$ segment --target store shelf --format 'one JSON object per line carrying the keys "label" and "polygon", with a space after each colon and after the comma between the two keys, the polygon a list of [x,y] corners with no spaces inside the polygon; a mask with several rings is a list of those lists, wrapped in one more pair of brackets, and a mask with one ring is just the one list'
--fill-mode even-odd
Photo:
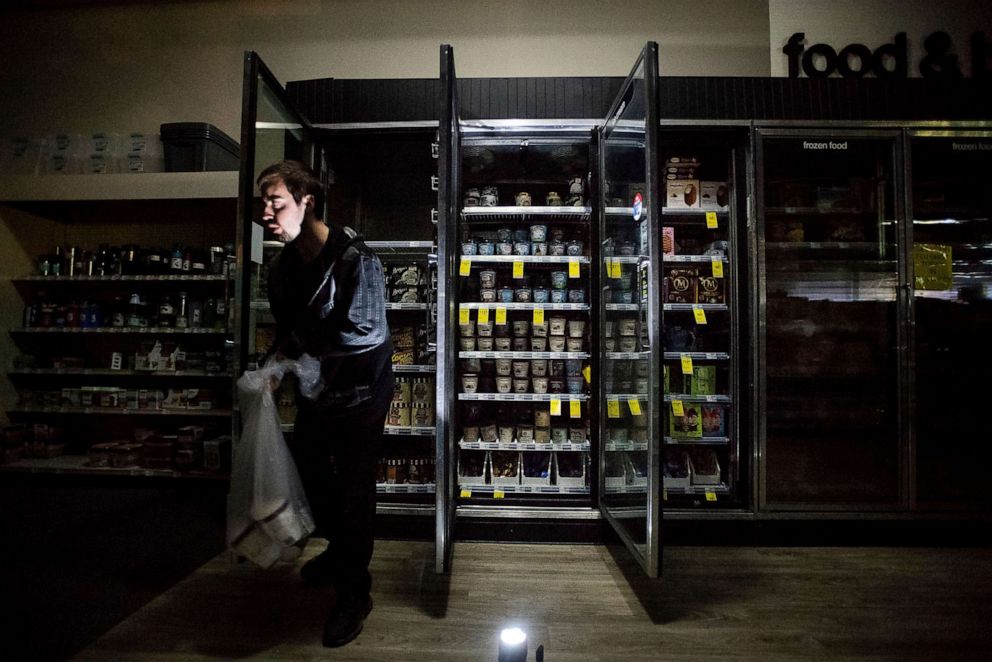
{"label": "store shelf", "polygon": [[557,311],[589,311],[590,305],[582,303],[490,303],[468,302],[459,304],[459,308],[472,309],[478,309],[485,308],[489,309],[500,308],[504,308],[508,311],[515,311],[526,310],[531,311],[538,309]]}
{"label": "store shelf", "polygon": [[103,200],[107,201],[128,200],[198,199],[211,198],[237,199],[239,172],[232,171],[200,172],[103,174],[91,175],[53,175],[47,176],[15,175],[6,177],[0,202],[17,202],[40,201],[45,202]]}
{"label": "store shelf", "polygon": [[876,251],[885,244],[874,242],[787,242],[765,242],[765,248],[769,251],[821,250],[846,250],[869,251]]}
{"label": "store shelf", "polygon": [[386,425],[384,428],[384,435],[401,436],[435,436],[436,432],[436,427],[395,426]]}
{"label": "store shelf", "polygon": [[89,275],[71,276],[53,276],[31,275],[12,279],[13,284],[28,283],[34,284],[41,283],[56,285],[66,285],[80,283],[99,283],[132,282],[152,283],[159,282],[171,283],[188,282],[196,283],[207,282],[221,282],[230,281],[232,277],[215,274],[196,275],[180,274],[159,274],[157,275],[116,275],[94,276]]}
{"label": "store shelf", "polygon": [[464,207],[461,211],[462,220],[468,222],[498,222],[521,221],[562,222],[588,222],[591,216],[592,207],[538,206],[527,206],[521,207],[513,206],[479,207]]}
{"label": "store shelf", "polygon": [[377,494],[434,494],[436,490],[435,483],[415,484],[399,484],[377,483],[376,488]]}
{"label": "store shelf", "polygon": [[184,472],[168,469],[151,469],[140,467],[101,467],[89,466],[89,457],[82,455],[65,455],[52,458],[28,458],[6,464],[0,465],[0,471],[9,472],[20,472],[44,474],[63,474],[117,476],[157,477],[218,480],[228,480],[229,476],[224,473],[210,473],[202,471],[192,472]]}
{"label": "store shelf", "polygon": [[168,327],[23,327],[9,330],[11,334],[26,334],[49,335],[72,334],[127,334],[150,335],[172,334],[183,335],[219,335],[230,334],[226,329],[202,328],[188,328],[184,329]]}
{"label": "store shelf", "polygon": [[464,393],[460,393],[457,400],[464,401],[499,401],[522,402],[550,402],[551,400],[568,401],[585,401],[589,399],[589,396],[585,394],[569,394],[565,393],[551,394],[536,394],[532,393],[518,394],[482,393],[476,393],[472,394]]}
{"label": "store shelf", "polygon": [[687,356],[694,360],[721,361],[726,361],[730,359],[730,354],[722,352],[664,352],[663,356],[665,360],[678,360],[685,356]]}
{"label": "store shelf", "polygon": [[664,398],[665,402],[671,402],[677,400],[684,402],[705,403],[731,404],[732,400],[730,396],[722,395],[700,395],[678,394],[665,394]]}
{"label": "store shelf", "polygon": [[393,364],[392,367],[394,373],[436,373],[436,365],[407,365]]}
{"label": "store shelf", "polygon": [[590,357],[590,353],[580,352],[541,352],[519,351],[463,351],[458,354],[459,358],[497,359],[501,358],[522,360],[527,359],[586,359]]}
{"label": "store shelf", "polygon": [[725,304],[664,304],[662,308],[666,311],[687,311],[691,312],[694,309],[701,309],[705,311],[727,311],[729,307]]}
{"label": "store shelf", "polygon": [[661,210],[662,216],[682,216],[701,217],[705,219],[706,214],[713,213],[720,217],[725,217],[729,215],[729,210],[711,210],[696,208],[677,208],[665,207]]}
{"label": "store shelf", "polygon": [[611,262],[622,264],[636,264],[648,258],[645,256],[634,256],[623,255],[619,256],[604,256],[603,263],[607,264]]}
{"label": "store shelf", "polygon": [[365,244],[374,250],[383,258],[393,255],[399,256],[414,255],[423,257],[435,251],[435,244],[431,241],[366,241]]}
{"label": "store shelf", "polygon": [[646,484],[642,485],[631,485],[613,486],[607,485],[604,489],[604,494],[646,494],[647,490]]}
{"label": "store shelf", "polygon": [[459,492],[469,491],[471,496],[482,495],[491,495],[495,492],[501,492],[505,494],[526,494],[559,495],[571,494],[578,495],[586,495],[590,493],[588,487],[563,487],[555,485],[543,485],[539,486],[525,485],[504,485],[470,484],[459,484]]}
{"label": "store shelf", "polygon": [[[633,219],[633,207],[613,206],[607,206],[605,209],[605,214],[609,216],[624,216]],[[646,209],[643,209],[641,219],[646,218],[648,213]]]}
{"label": "store shelf", "polygon": [[729,263],[729,259],[722,255],[707,256],[705,255],[663,255],[662,259],[664,263],[704,263],[708,264],[713,262],[714,260],[718,260],[724,263]]}
{"label": "store shelf", "polygon": [[613,442],[611,441],[604,444],[604,450],[608,452],[629,451],[644,451],[648,450],[648,446],[647,442]]}
{"label": "store shelf", "polygon": [[664,488],[669,495],[691,495],[704,496],[708,493],[719,495],[730,495],[730,488],[724,483],[714,485],[692,485],[688,487],[671,487],[665,486]]}
{"label": "store shelf", "polygon": [[137,377],[162,378],[222,378],[229,379],[233,377],[232,373],[198,371],[155,371],[121,370],[86,368],[73,369],[69,368],[33,368],[29,369],[17,369],[7,372],[8,376],[87,376],[110,377]]}
{"label": "store shelf", "polygon": [[765,207],[764,212],[771,215],[801,216],[818,215],[849,215],[876,214],[878,210],[871,208],[831,208],[809,207]]}
{"label": "store shelf", "polygon": [[640,352],[605,352],[604,357],[609,360],[639,360],[648,358],[652,355],[650,351],[644,351]]}
{"label": "store shelf", "polygon": [[8,414],[38,414],[83,415],[112,415],[135,416],[163,416],[186,417],[232,417],[233,411],[229,409],[135,409],[104,407],[87,407],[60,406],[56,407],[18,407],[8,410]]}
{"label": "store shelf", "polygon": [[428,310],[429,304],[427,303],[394,303],[388,302],[384,304],[387,311],[424,311]]}
{"label": "store shelf", "polygon": [[520,451],[551,451],[574,452],[589,452],[591,448],[590,442],[580,443],[539,443],[535,442],[527,443],[514,442],[510,443],[488,442],[466,442],[460,439],[459,448],[466,450],[497,450]]}
{"label": "store shelf", "polygon": [[678,438],[665,436],[663,442],[667,445],[712,445],[723,446],[728,445],[730,441],[728,437],[713,437],[691,438]]}
{"label": "store shelf", "polygon": [[643,306],[636,304],[605,304],[605,311],[626,312],[635,312],[641,310]]}
{"label": "store shelf", "polygon": [[530,255],[526,256],[520,255],[470,255],[459,258],[462,260],[480,264],[504,264],[516,262],[520,262],[526,264],[558,264],[565,265],[575,262],[583,265],[587,265],[591,262],[589,256],[536,256]]}

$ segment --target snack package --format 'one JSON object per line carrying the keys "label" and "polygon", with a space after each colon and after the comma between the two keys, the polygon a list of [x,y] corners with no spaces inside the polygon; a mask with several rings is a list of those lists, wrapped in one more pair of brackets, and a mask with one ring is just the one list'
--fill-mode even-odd
{"label": "snack package", "polygon": [[674,267],[667,270],[665,277],[666,290],[665,295],[665,303],[674,303],[691,304],[697,302],[697,291],[698,269],[694,267]]}
{"label": "snack package", "polygon": [[679,417],[669,413],[669,436],[676,438],[702,438],[702,425],[701,406],[696,403],[684,403],[684,416]]}
{"label": "snack package", "polygon": [[715,404],[701,404],[702,418],[702,423],[703,437],[721,437],[726,436],[725,410],[724,406]]}

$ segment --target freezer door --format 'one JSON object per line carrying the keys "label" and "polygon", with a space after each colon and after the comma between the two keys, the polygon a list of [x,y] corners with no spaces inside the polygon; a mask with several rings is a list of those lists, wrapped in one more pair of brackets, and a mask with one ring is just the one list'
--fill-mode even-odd
{"label": "freezer door", "polygon": [[276,254],[280,247],[275,241],[266,241],[265,230],[261,223],[261,203],[255,183],[258,174],[269,165],[284,159],[300,160],[312,166],[326,184],[326,169],[315,151],[314,132],[305,118],[292,107],[282,86],[257,54],[249,51],[245,53],[244,69],[240,175],[239,180],[238,266],[236,284],[235,328],[237,329],[235,353],[239,361],[239,373],[250,367],[258,356],[265,353],[264,339],[270,337],[259,328],[270,324],[264,285],[265,262]]}
{"label": "freezer door", "polygon": [[891,510],[903,507],[903,453],[901,412],[903,335],[899,311],[901,260],[899,234],[905,225],[901,189],[899,132],[827,129],[766,129],[757,132],[757,157],[759,293],[759,363],[764,433],[761,450],[760,507],[771,510]]}
{"label": "freezer door", "polygon": [[460,138],[458,104],[453,48],[442,44],[440,51],[440,107],[438,167],[438,229],[437,351],[436,480],[436,573],[446,573],[450,568],[451,563],[456,499],[454,493],[457,485],[455,459],[454,420],[454,350],[456,345],[453,333],[455,322],[453,283],[457,273],[454,261],[457,255],[455,232],[457,228],[457,192],[460,187]]}
{"label": "freezer door", "polygon": [[[660,574],[662,482],[660,467],[660,408],[664,402],[660,383],[662,347],[660,340],[661,317],[659,212],[660,208],[658,157],[657,44],[649,41],[624,84],[600,131],[600,281],[603,286],[598,301],[601,374],[599,379],[599,504],[602,513],[650,578]],[[615,297],[614,291],[630,296]]]}
{"label": "freezer door", "polygon": [[988,405],[988,376],[992,371],[992,355],[987,337],[992,325],[992,210],[987,181],[992,168],[992,132],[985,130],[971,132],[926,130],[914,132],[909,139],[911,170],[909,196],[912,212],[910,262],[912,270],[912,388],[915,476],[915,504],[919,509],[992,510],[992,494],[988,489],[988,468],[992,459],[992,417],[982,413]]}

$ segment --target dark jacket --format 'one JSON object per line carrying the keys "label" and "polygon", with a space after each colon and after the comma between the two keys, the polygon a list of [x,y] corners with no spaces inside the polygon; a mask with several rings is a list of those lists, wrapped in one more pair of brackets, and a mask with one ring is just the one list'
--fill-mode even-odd
{"label": "dark jacket", "polygon": [[391,356],[393,351],[385,311],[385,278],[381,262],[352,229],[331,226],[328,238],[320,254],[311,262],[304,264],[298,251],[289,243],[269,265],[268,293],[271,310],[276,322],[276,339],[273,346],[291,359],[305,352],[320,359],[325,388],[317,404],[351,406],[383,394],[384,389],[392,390]]}

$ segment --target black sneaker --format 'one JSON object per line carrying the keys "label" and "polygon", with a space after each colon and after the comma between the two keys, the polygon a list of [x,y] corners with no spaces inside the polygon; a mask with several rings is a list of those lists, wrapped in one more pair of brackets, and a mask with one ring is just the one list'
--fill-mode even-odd
{"label": "black sneaker", "polygon": [[373,605],[371,596],[366,596],[362,598],[349,597],[338,601],[329,614],[324,630],[322,644],[326,647],[341,647],[354,639],[361,633],[365,619],[371,611]]}
{"label": "black sneaker", "polygon": [[333,583],[334,561],[331,555],[331,551],[328,549],[305,563],[300,570],[300,575],[304,584],[311,586],[324,586]]}

